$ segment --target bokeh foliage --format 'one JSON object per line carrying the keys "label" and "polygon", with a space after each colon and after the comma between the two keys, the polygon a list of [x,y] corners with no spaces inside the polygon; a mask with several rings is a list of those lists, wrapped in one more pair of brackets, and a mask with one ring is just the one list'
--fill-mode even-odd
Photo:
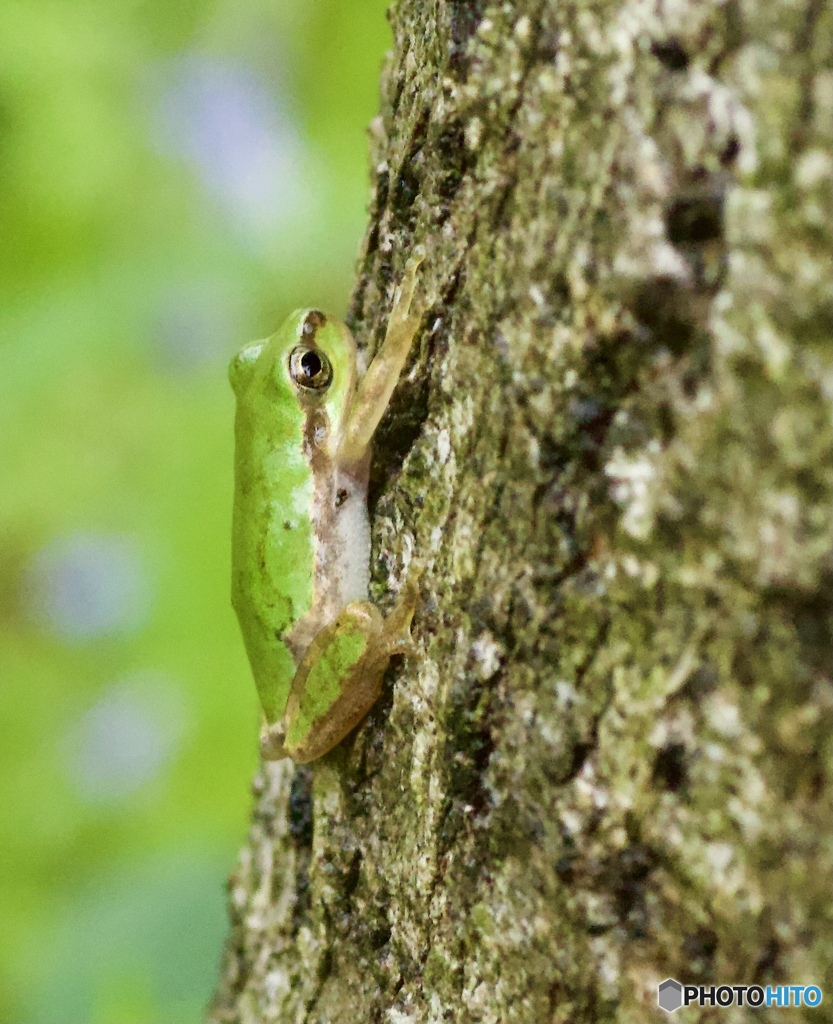
{"label": "bokeh foliage", "polygon": [[225,927],[223,883],[246,829],[257,720],[255,695],[228,600],[232,398],[224,375],[227,358],[244,341],[269,333],[288,310],[302,303],[344,310],[367,197],[365,128],[376,109],[378,68],[388,39],[384,0],[218,0],[195,3],[0,0],[0,712],[4,729],[0,753],[0,1021],[80,1024],[198,1020],[211,989]]}

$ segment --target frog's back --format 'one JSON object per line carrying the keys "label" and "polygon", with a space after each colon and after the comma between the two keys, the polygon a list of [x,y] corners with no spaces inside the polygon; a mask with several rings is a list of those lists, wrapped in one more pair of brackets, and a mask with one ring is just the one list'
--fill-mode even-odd
{"label": "frog's back", "polygon": [[238,400],[235,427],[235,472],[232,551],[232,602],[238,617],[252,668],[268,718],[280,716],[296,667],[285,642],[285,636],[312,605],[314,549],[312,529],[313,479],[304,450],[304,415],[282,374],[275,371],[274,362],[283,358],[280,332],[260,350],[242,380],[233,379]]}

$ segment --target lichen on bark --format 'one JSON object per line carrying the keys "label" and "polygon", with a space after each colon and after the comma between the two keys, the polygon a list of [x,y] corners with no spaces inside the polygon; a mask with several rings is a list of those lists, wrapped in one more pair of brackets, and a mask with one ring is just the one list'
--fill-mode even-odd
{"label": "lichen on bark", "polygon": [[[385,606],[407,578],[417,578],[422,601],[412,627],[419,654],[391,668],[384,698],[345,744],[309,768],[267,764],[256,777],[252,831],[230,884],[232,929],[210,1018],[213,1022],[630,1022],[654,1019],[657,983],[824,983],[831,971],[830,415],[831,211],[833,96],[830,9],[818,0],[511,0],[400,1],[390,10],[395,43],[382,79],[382,111],[372,128],[373,197],[350,324],[371,349],[378,341],[409,251],[425,244],[424,289],[433,297],[412,365],[380,430],[372,474],[373,596]],[[785,1011],[762,1009],[755,1017],[765,1023]]]}

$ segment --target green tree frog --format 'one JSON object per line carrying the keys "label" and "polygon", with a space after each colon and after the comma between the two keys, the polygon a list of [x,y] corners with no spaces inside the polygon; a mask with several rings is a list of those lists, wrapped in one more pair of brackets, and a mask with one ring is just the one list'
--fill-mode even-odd
{"label": "green tree frog", "polygon": [[347,325],[317,310],[296,310],[270,339],[245,346],[231,361],[230,378],[237,399],[232,557],[232,598],[265,717],[260,748],[267,759],[290,757],[301,764],[316,759],[332,748],[364,717],[380,695],[383,675],[392,656],[410,649],[410,625],[416,604],[414,588],[407,586],[386,618],[368,598],[370,535],[366,500],[372,438],[402,371],[422,316],[412,302],[420,257],[414,257],[407,269],[388,322],[384,343],[359,379],[356,345]]}

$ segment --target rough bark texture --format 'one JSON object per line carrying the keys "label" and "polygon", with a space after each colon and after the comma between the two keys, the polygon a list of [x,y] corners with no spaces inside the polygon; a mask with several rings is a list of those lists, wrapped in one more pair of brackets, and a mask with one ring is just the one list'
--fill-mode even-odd
{"label": "rough bark texture", "polygon": [[[656,984],[668,975],[690,983],[819,982],[831,977],[829,596],[831,221],[831,17],[823,0],[467,0],[401,0],[391,11],[395,45],[383,81],[382,113],[373,128],[375,192],[351,319],[359,337],[375,346],[410,249],[425,243],[424,290],[437,292],[408,379],[398,390],[375,452],[373,495],[375,596],[384,607],[408,576],[418,577],[423,602],[413,625],[419,656],[392,666],[383,700],[347,742],[311,768],[269,765],[256,778],[253,830],[230,886],[233,924],[212,1022],[639,1022],[657,1019]],[[816,1011],[758,1010],[754,1020],[824,1019],[827,1005]],[[688,1012],[684,1020],[747,1021],[746,1010]]]}

